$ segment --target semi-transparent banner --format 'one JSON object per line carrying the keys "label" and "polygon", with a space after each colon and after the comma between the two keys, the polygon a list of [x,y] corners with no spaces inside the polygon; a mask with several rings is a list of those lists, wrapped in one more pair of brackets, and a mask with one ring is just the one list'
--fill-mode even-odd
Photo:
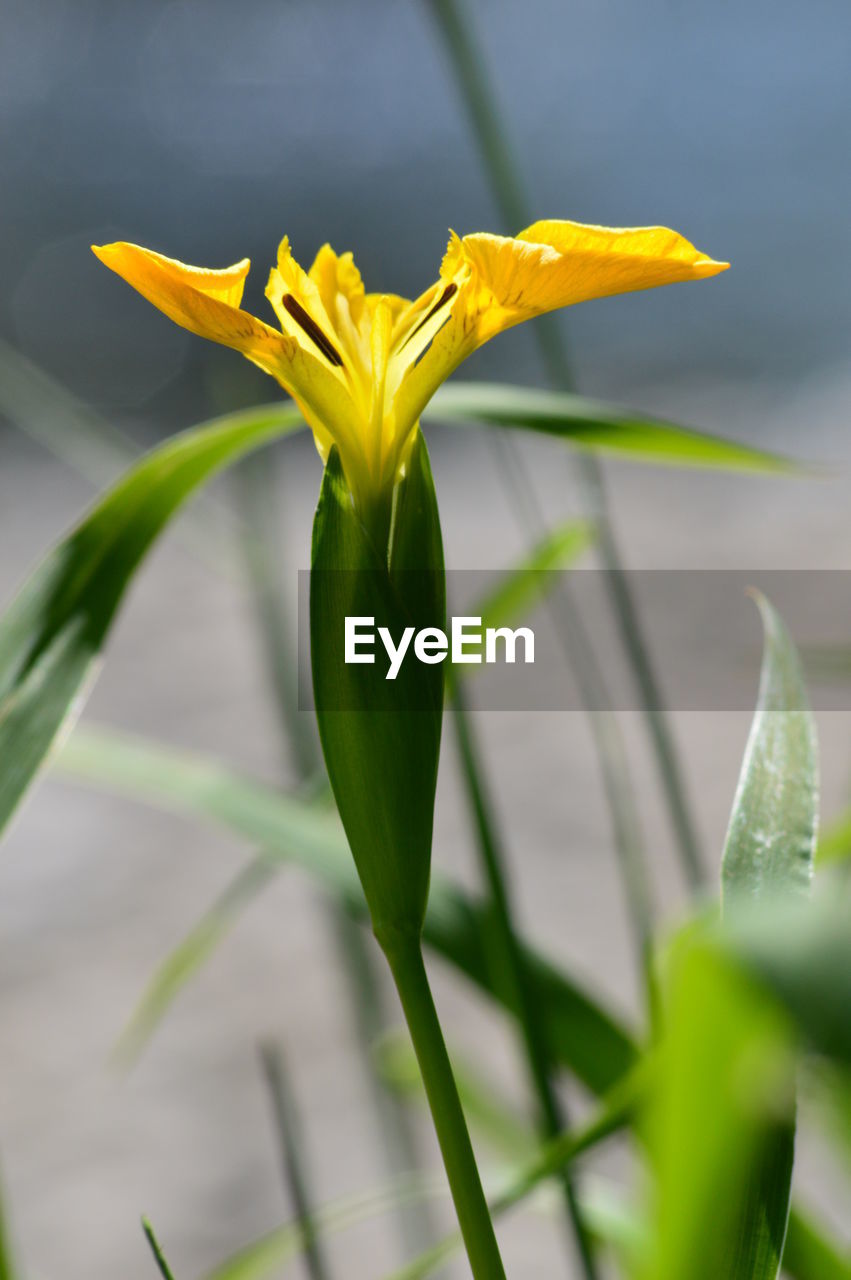
{"label": "semi-transparent banner", "polygon": [[[851,710],[851,572],[839,570],[636,570],[614,576],[602,570],[545,571],[519,580],[494,571],[459,570],[447,572],[447,616],[443,627],[425,626],[413,615],[406,626],[386,625],[377,578],[325,570],[323,587],[351,603],[330,648],[342,667],[334,710],[362,706],[375,678],[398,682],[413,663],[443,663],[450,679],[464,680],[477,708],[508,711],[635,710],[643,704],[612,608],[613,593],[627,594],[651,658],[658,706],[670,710],[752,710],[757,693],[763,641],[760,617],[751,594],[762,591],[780,612],[800,652],[814,709]],[[310,670],[309,571],[299,573],[299,672],[301,709],[314,706]],[[416,583],[411,579],[409,595],[416,600]]]}

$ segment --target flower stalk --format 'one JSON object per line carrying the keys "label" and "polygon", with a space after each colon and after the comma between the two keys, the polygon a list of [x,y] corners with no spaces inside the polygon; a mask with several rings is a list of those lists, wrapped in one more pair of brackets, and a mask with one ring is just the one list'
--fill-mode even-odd
{"label": "flower stalk", "polygon": [[423,961],[419,939],[398,939],[384,948],[400,999],[421,1073],[457,1216],[473,1276],[478,1280],[504,1280],[505,1274],[458,1093]]}

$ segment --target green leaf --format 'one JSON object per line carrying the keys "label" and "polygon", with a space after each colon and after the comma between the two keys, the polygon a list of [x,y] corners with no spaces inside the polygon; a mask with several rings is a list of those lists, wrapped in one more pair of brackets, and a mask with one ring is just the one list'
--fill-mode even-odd
{"label": "green leaf", "polygon": [[793,1280],[851,1280],[851,1258],[847,1246],[842,1246],[829,1238],[824,1229],[810,1214],[797,1207],[793,1207],[790,1217],[783,1256],[783,1272]]}
{"label": "green leaf", "polygon": [[820,832],[816,854],[816,864],[819,869],[835,864],[846,862],[851,858],[851,809],[846,809],[832,822],[828,828]]}
{"label": "green leaf", "polygon": [[670,968],[667,1027],[658,1051],[646,1127],[656,1177],[653,1243],[646,1267],[640,1273],[644,1280],[753,1280],[777,1273],[787,1215],[789,1138],[794,1128],[794,1057],[791,1030],[777,1005],[727,957],[687,934],[678,942]]}
{"label": "green leaf", "polygon": [[164,1280],[174,1280],[173,1274],[151,1224],[147,1218],[143,1216],[142,1221],[143,1231],[148,1243],[160,1274]]}
{"label": "green leaf", "polygon": [[0,830],[7,823],[67,719],[82,706],[85,680],[102,646],[126,588],[153,542],[191,493],[221,469],[250,450],[301,424],[297,411],[280,406],[267,413],[239,413],[183,433],[147,455],[121,479],[33,573],[0,621],[0,818]]}
{"label": "green leaf", "polygon": [[335,447],[327,462],[313,529],[310,601],[311,664],[317,721],[328,775],[366,897],[375,933],[383,945],[395,935],[419,936],[425,911],[430,871],[433,816],[443,710],[443,663],[428,665],[407,657],[392,680],[379,652],[373,663],[355,664],[344,661],[345,626],[349,617],[370,619],[376,628],[386,628],[397,644],[414,630],[445,627],[445,585],[439,521],[425,442],[418,431],[403,479],[395,487],[391,521],[378,521],[379,533],[366,527],[354,505]]}
{"label": "green leaf", "polygon": [[[315,1225],[322,1236],[339,1233],[370,1218],[445,1194],[445,1182],[412,1176],[376,1190],[346,1197],[318,1209],[315,1215]],[[240,1250],[209,1273],[206,1280],[261,1280],[271,1273],[279,1273],[287,1264],[300,1256],[303,1246],[303,1234],[300,1223],[295,1221],[273,1230]]]}
{"label": "green leaf", "polygon": [[[118,733],[78,726],[57,760],[62,772],[169,810],[210,820],[275,855],[281,865],[295,864],[314,877],[353,914],[362,918],[366,909],[349,850],[337,819],[323,810],[236,775],[214,761]],[[566,976],[528,948],[525,952],[546,1014],[549,1042],[555,1055],[593,1092],[603,1094],[633,1066],[637,1050],[625,1029]],[[487,994],[510,1009],[510,998],[501,986],[492,984],[494,922],[487,908],[441,878],[433,877],[424,935],[428,945]],[[146,994],[136,1016],[134,1034],[151,1031],[180,988],[181,968],[167,963]]]}
{"label": "green leaf", "polygon": [[776,455],[636,413],[617,406],[567,393],[506,385],[455,381],[439,389],[423,414],[429,420],[462,424],[473,423],[531,430],[561,438],[576,446],[629,456],[636,461],[702,468],[781,473],[797,470],[796,463]]}
{"label": "green leaf", "polygon": [[818,803],[818,770],[816,734],[797,653],[782,620],[764,596],[757,596],[765,630],[765,649],[757,707],[748,741],[733,808],[722,863],[722,882],[725,907],[746,898],[755,900],[779,897],[809,889],[815,853]]}
{"label": "green leaf", "polygon": [[[745,902],[775,901],[807,890],[812,876],[817,831],[818,775],[816,733],[797,652],[779,615],[765,598],[757,595],[765,630],[765,647],[759,695],[731,817],[722,863],[723,900],[725,908]],[[779,1126],[748,1178],[745,1205],[731,1263],[730,1276],[751,1280],[774,1280],[779,1268],[789,1208],[794,1152],[794,1122]]]}
{"label": "green leaf", "polygon": [[594,526],[586,521],[569,521],[555,528],[536,544],[528,554],[504,576],[496,587],[473,606],[472,614],[481,617],[483,628],[497,628],[514,622],[523,616],[546,596],[551,582],[549,576],[553,571],[570,567],[592,543],[594,538]]}
{"label": "green leaf", "polygon": [[199,971],[235,922],[241,912],[265,886],[278,869],[278,862],[273,854],[263,853],[244,867],[191,930],[169,954],[159,967],[134,1015],[116,1046],[116,1060],[127,1067],[136,1059],[179,993]]}
{"label": "green leaf", "polygon": [[819,1053],[851,1069],[851,1018],[847,1015],[851,1004],[851,938],[846,897],[824,890],[807,903],[786,902],[734,914],[726,924],[721,942],[725,950],[765,985],[795,1021],[802,1037]]}
{"label": "green leaf", "polygon": [[0,1186],[0,1280],[15,1280],[17,1271],[13,1258],[4,1204],[3,1189]]}

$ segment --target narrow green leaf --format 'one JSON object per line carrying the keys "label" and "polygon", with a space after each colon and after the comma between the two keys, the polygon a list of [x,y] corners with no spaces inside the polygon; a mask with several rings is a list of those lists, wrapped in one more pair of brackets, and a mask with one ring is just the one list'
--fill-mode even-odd
{"label": "narrow green leaf", "polygon": [[807,890],[811,881],[815,849],[818,805],[818,770],[815,725],[809,706],[798,656],[783,622],[765,597],[757,596],[765,630],[765,649],[757,707],[748,741],[733,808],[722,863],[722,888],[725,908],[746,898],[758,901]]}
{"label": "narrow green leaf", "polygon": [[302,1239],[302,1250],[306,1270],[311,1280],[328,1280],[330,1273],[324,1249],[320,1242],[306,1170],[306,1160],[299,1113],[289,1076],[286,1060],[279,1046],[264,1043],[261,1047],[261,1061],[272,1104],[285,1184],[296,1212]]}
{"label": "narrow green leaf", "polygon": [[[370,1219],[427,1199],[442,1197],[447,1193],[443,1180],[429,1180],[416,1176],[397,1180],[391,1185],[357,1195],[344,1198],[317,1209],[314,1220],[322,1237],[339,1233]],[[272,1273],[277,1273],[302,1252],[302,1231],[299,1221],[294,1221],[279,1227],[247,1245],[210,1272],[205,1280],[262,1280]]]}
{"label": "narrow green leaf", "polygon": [[649,1148],[656,1174],[653,1243],[646,1266],[641,1271],[642,1280],[751,1280],[777,1274],[786,1222],[789,1166],[787,1141],[794,1128],[794,1060],[791,1031],[778,1006],[727,957],[687,935],[678,942],[670,968],[666,1030],[658,1051],[646,1127]]}
{"label": "narrow green leaf", "polygon": [[[292,862],[314,877],[352,913],[363,917],[365,904],[345,839],[336,817],[264,785],[238,777],[214,761],[113,732],[79,726],[57,760],[64,773],[162,808],[214,821],[276,856],[283,866]],[[626,1073],[636,1060],[636,1049],[627,1032],[601,1006],[564,975],[527,947],[525,951],[545,1013],[552,1052],[593,1092],[602,1094]],[[492,978],[493,921],[488,909],[439,877],[433,877],[424,935],[427,944],[486,993],[510,1009],[510,997]],[[137,1012],[133,1037],[152,1030],[180,987],[157,976]]]}
{"label": "narrow green leaf", "polygon": [[4,1201],[3,1189],[0,1185],[0,1280],[16,1280],[17,1272],[13,1258]]}
{"label": "narrow green leaf", "polygon": [[2,830],[33,779],[65,721],[82,706],[85,679],[105,639],[124,592],[151,545],[190,494],[214,474],[250,450],[301,424],[297,410],[279,406],[274,411],[239,413],[187,431],[151,452],[122,477],[33,573],[0,621],[0,819]]}
{"label": "narrow green leaf", "polygon": [[241,912],[265,886],[278,869],[279,863],[273,854],[261,853],[241,870],[196,924],[159,966],[147,989],[146,996],[139,1005],[116,1046],[115,1057],[126,1068],[134,1062],[179,993],[201,968],[225,936]]}
{"label": "narrow green leaf", "polygon": [[482,617],[482,628],[497,628],[517,621],[546,596],[550,581],[549,575],[556,570],[569,568],[593,542],[594,527],[586,521],[569,521],[555,528],[533,547],[530,553],[509,571],[495,588],[472,607],[472,614]]}
{"label": "narrow green leaf", "polygon": [[[541,1150],[525,1164],[515,1167],[501,1180],[501,1190],[492,1198],[492,1211],[496,1217],[508,1212],[563,1166],[609,1137],[624,1123],[619,1103],[616,1108],[602,1107],[598,1116],[573,1137],[566,1135]],[[316,1210],[316,1226],[323,1236],[337,1233],[370,1218],[426,1197],[433,1198],[447,1194],[445,1181],[417,1178],[398,1181],[389,1187],[338,1201]],[[288,1223],[245,1247],[210,1273],[205,1280],[260,1280],[280,1270],[301,1252],[301,1239],[298,1223]],[[634,1241],[635,1221],[611,1195],[598,1188],[582,1198],[583,1209],[595,1234],[601,1239],[621,1246]],[[452,1233],[394,1274],[391,1280],[416,1280],[427,1276],[462,1247],[460,1233]]]}
{"label": "narrow green leaf", "polygon": [[851,1253],[848,1248],[829,1238],[824,1228],[808,1213],[794,1206],[790,1215],[783,1257],[783,1273],[792,1280],[851,1280]]}
{"label": "narrow green leaf", "polygon": [[[766,902],[807,891],[811,881],[816,841],[818,798],[818,770],[816,734],[798,655],[782,620],[764,596],[757,596],[765,631],[765,649],[757,707],[746,749],[722,861],[722,888],[725,909],[745,901]],[[794,1152],[794,1122],[778,1126],[749,1176],[740,1225],[730,1263],[731,1280],[774,1280],[778,1272],[789,1208]]]}
{"label": "narrow green leaf", "polygon": [[851,857],[851,809],[846,809],[825,829],[820,832],[816,854],[816,864],[819,869],[848,861]]}
{"label": "narrow green leaf", "polygon": [[151,1224],[147,1218],[143,1216],[142,1221],[143,1231],[163,1280],[174,1280],[173,1274]]}
{"label": "narrow green leaf", "polygon": [[433,421],[462,424],[474,423],[531,430],[561,438],[576,446],[624,455],[636,461],[691,467],[764,472],[789,472],[796,469],[796,464],[779,456],[639,414],[620,407],[568,393],[506,385],[455,381],[439,389],[423,415]]}

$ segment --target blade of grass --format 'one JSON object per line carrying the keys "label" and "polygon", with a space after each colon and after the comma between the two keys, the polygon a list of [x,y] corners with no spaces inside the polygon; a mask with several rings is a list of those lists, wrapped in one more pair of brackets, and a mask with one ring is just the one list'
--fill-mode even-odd
{"label": "blade of grass", "polygon": [[[141,451],[137,443],[90,407],[84,404],[58,381],[10,345],[0,340],[0,415],[98,488],[110,485],[120,473],[137,461]],[[207,496],[195,503],[181,524],[178,536],[186,548],[220,573],[231,568],[229,539],[224,536],[230,513]]]}
{"label": "blade of grass", "polygon": [[[357,918],[364,919],[363,897],[340,825],[334,816],[259,783],[241,778],[209,759],[119,733],[79,726],[56,761],[64,774],[169,810],[218,823],[255,845],[273,851],[283,866],[291,862],[313,876]],[[523,948],[546,1012],[547,1033],[554,1055],[593,1092],[605,1093],[635,1062],[636,1049],[627,1032],[591,998],[528,947]],[[489,957],[494,953],[493,920],[490,910],[436,875],[432,884],[424,937],[428,946],[506,1008],[511,1008],[506,990],[493,985]],[[159,974],[147,993],[135,1021],[152,1025],[178,990]]]}
{"label": "blade of grass", "polygon": [[143,1216],[142,1221],[143,1231],[159,1271],[164,1280],[174,1280],[173,1274],[151,1224],[147,1218]]}
{"label": "blade of grass", "polygon": [[[604,792],[610,815],[614,848],[619,864],[633,936],[639,971],[644,975],[649,1013],[653,1015],[655,1005],[650,958],[654,911],[650,881],[641,831],[641,825],[625,746],[616,715],[605,709],[612,704],[603,670],[581,612],[574,601],[569,583],[562,581],[546,596],[546,604],[559,642],[568,664],[574,672],[597,752]],[[535,536],[543,527],[539,507],[529,475],[516,451],[506,454],[507,441],[499,437],[494,444],[495,455],[502,472],[505,485],[530,536]]]}
{"label": "blade of grass", "polygon": [[[506,988],[511,992],[531,1086],[536,1099],[541,1134],[544,1139],[554,1139],[565,1130],[566,1118],[563,1106],[559,1105],[552,1076],[552,1056],[540,1011],[540,999],[533,979],[529,973],[517,937],[503,851],[493,815],[493,806],[487,795],[462,689],[450,681],[450,699],[464,782],[473,819],[480,862],[489,891],[500,950],[491,961],[503,972]],[[591,1278],[596,1274],[591,1242],[584,1225],[574,1186],[569,1173],[563,1169],[560,1179],[569,1222],[572,1226],[584,1273]]]}
{"label": "blade of grass", "polygon": [[223,891],[194,927],[169,954],[157,971],[155,979],[149,986],[144,1000],[125,1029],[115,1048],[115,1060],[127,1070],[138,1058],[144,1046],[180,991],[197,973],[225,936],[243,910],[261,891],[279,869],[280,861],[274,853],[262,852],[244,867]]}
{"label": "blade of grass", "polygon": [[0,621],[0,759],[6,763],[0,773],[0,830],[8,822],[62,729],[82,706],[87,682],[128,584],[153,543],[191,493],[238,457],[301,424],[297,411],[279,405],[272,414],[240,413],[185,432],[148,454],[118,481],[29,578]]}
{"label": "blade of grass", "polygon": [[[538,539],[528,554],[504,576],[495,588],[480,599],[473,607],[473,613],[482,618],[482,628],[497,628],[517,621],[539,602],[548,589],[550,573],[571,567],[593,541],[593,528],[585,521],[568,521],[551,530]],[[468,667],[460,669],[466,673],[472,669]]]}
{"label": "blade of grass", "polygon": [[[610,599],[643,704],[643,709],[687,882],[695,888],[704,880],[694,822],[691,815],[672,737],[661,708],[657,684],[639,622],[637,610],[622,570],[622,561],[608,513],[602,469],[595,455],[590,454],[580,459],[579,475],[585,487],[587,504],[597,524],[601,556],[608,573]],[[478,44],[474,24],[461,0],[430,0],[449,58],[496,201],[507,230],[512,234],[532,221],[524,186]],[[542,361],[552,383],[563,392],[570,392],[573,381],[566,346],[558,322],[551,316],[543,316],[534,327]]]}
{"label": "blade of grass", "polygon": [[[565,1163],[590,1150],[618,1130],[622,1122],[619,1112],[613,1107],[601,1108],[599,1116],[580,1132],[548,1146],[502,1180],[503,1189],[492,1198],[492,1212],[499,1217],[521,1202]],[[386,1188],[335,1202],[316,1211],[316,1225],[323,1235],[342,1231],[369,1218],[426,1197],[446,1196],[445,1182],[418,1177],[399,1181]],[[206,1280],[262,1280],[273,1271],[278,1271],[299,1254],[299,1236],[296,1224],[289,1223],[247,1246],[207,1275]],[[445,1238],[393,1276],[392,1280],[427,1275],[461,1248],[460,1233]],[[609,1233],[622,1236],[623,1220],[612,1209],[612,1201],[595,1196],[584,1201],[597,1231],[609,1238]]]}
{"label": "blade of grass", "polygon": [[294,1207],[302,1238],[302,1250],[307,1273],[312,1280],[327,1280],[331,1273],[324,1255],[314,1218],[312,1199],[308,1187],[298,1114],[283,1054],[278,1046],[264,1043],[260,1050],[261,1064],[271,1099],[279,1145],[283,1177]]}

